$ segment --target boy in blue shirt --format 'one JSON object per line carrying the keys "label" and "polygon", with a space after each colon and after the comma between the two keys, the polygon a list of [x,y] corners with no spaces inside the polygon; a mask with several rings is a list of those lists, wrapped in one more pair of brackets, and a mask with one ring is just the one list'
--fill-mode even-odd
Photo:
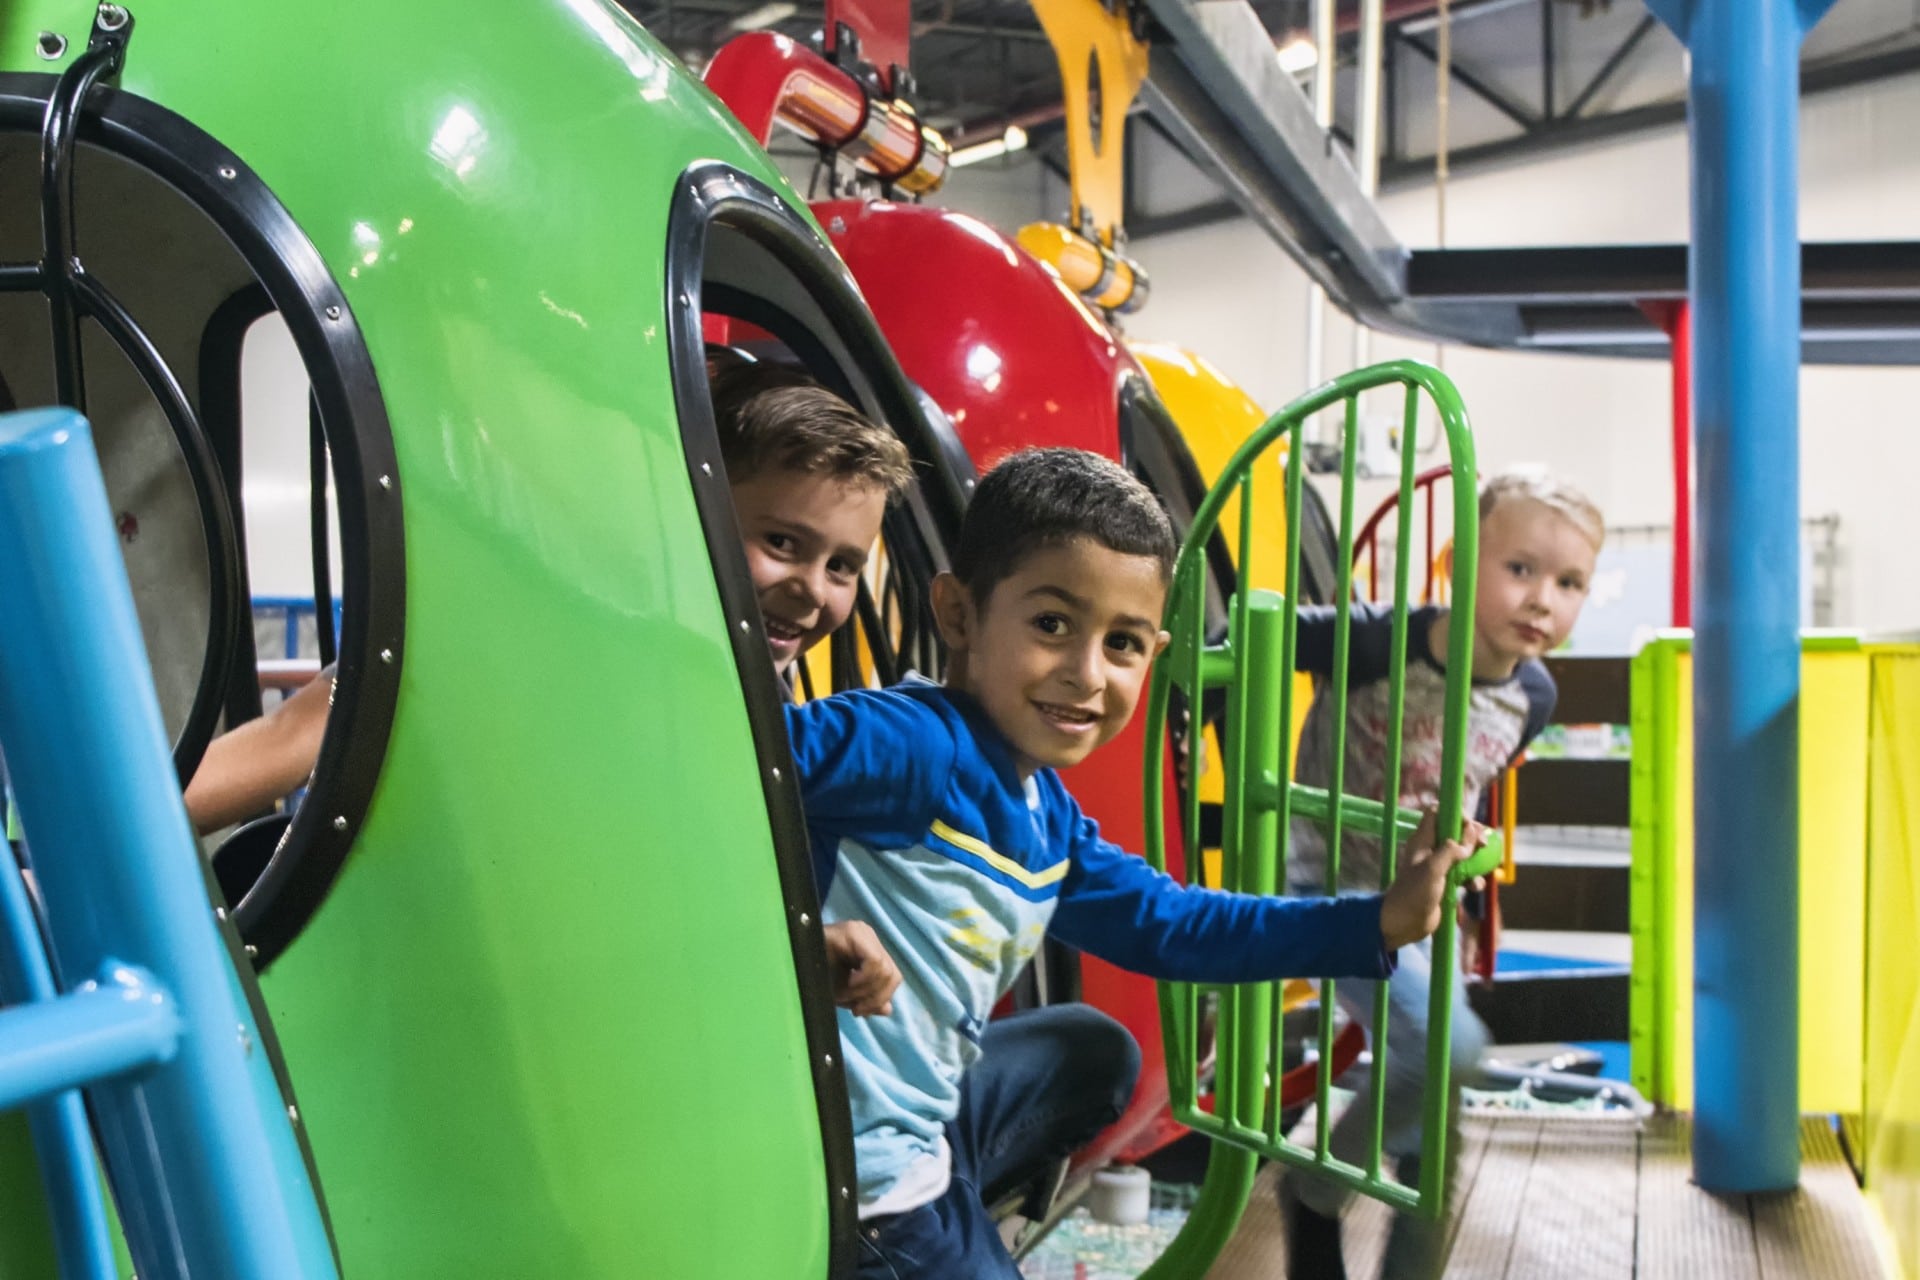
{"label": "boy in blue shirt", "polygon": [[1387,977],[1395,949],[1424,937],[1437,925],[1446,873],[1468,850],[1452,841],[1437,850],[1429,829],[1416,836],[1407,868],[1387,894],[1306,901],[1186,888],[1103,840],[1054,773],[1079,762],[1127,725],[1166,633],[1158,628],[1177,543],[1154,495],[1116,464],[1076,449],[1041,449],[1014,454],[981,480],[967,511],[952,569],[933,583],[935,617],[951,653],[947,681],[841,694],[788,710],[788,723],[829,921],[865,921],[904,975],[888,1018],[839,1018],[855,1129],[863,1276],[899,1280],[915,1277],[1018,1277],[982,1201],[1008,1148],[1021,1140],[1022,1100],[967,1091],[992,1007],[1049,931],[1071,946],[1155,978],[1216,982],[1267,980],[1291,975]]}

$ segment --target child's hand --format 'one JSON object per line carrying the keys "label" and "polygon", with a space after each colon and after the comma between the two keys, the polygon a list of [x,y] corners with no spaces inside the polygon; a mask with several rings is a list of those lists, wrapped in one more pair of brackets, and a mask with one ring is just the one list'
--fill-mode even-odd
{"label": "child's hand", "polygon": [[1433,934],[1441,921],[1441,900],[1451,868],[1485,843],[1488,830],[1472,820],[1463,824],[1462,839],[1436,847],[1435,812],[1429,809],[1407,846],[1409,853],[1404,867],[1386,892],[1381,906],[1381,929],[1385,945],[1390,949],[1414,943]]}
{"label": "child's hand", "polygon": [[869,925],[858,920],[825,924],[823,931],[832,977],[835,1004],[859,1016],[887,1015],[891,1013],[891,997],[902,981],[899,971]]}

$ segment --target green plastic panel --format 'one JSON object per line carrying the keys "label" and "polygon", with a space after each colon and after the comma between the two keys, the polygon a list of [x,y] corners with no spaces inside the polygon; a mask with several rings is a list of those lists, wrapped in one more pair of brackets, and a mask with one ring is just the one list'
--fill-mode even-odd
{"label": "green plastic panel", "polygon": [[[747,1280],[824,1275],[829,1246],[825,1157],[780,886],[744,704],[686,471],[669,374],[663,247],[675,180],[693,161],[719,158],[784,191],[769,162],[676,60],[610,3],[567,0],[496,6],[159,0],[139,6],[122,87],[172,110],[226,145],[270,186],[329,264],[371,351],[390,416],[405,499],[407,620],[401,693],[381,783],[345,871],[310,928],[264,979],[349,1277],[661,1277]],[[44,28],[83,48],[94,7],[63,0],[12,0],[0,22],[0,71],[54,72],[33,44]]]}

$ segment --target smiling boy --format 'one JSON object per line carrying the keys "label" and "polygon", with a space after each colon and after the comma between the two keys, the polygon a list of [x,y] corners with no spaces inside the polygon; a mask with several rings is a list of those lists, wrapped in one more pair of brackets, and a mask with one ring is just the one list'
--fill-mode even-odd
{"label": "smiling boy", "polygon": [[1296,975],[1385,977],[1395,949],[1434,929],[1446,873],[1468,850],[1456,842],[1435,851],[1430,828],[1417,835],[1408,869],[1387,894],[1301,902],[1186,888],[1102,839],[1056,776],[1117,735],[1134,713],[1152,661],[1168,642],[1158,625],[1176,548],[1172,528],[1154,496],[1116,464],[1075,449],[1017,452],[982,479],[967,511],[952,567],[932,587],[936,621],[951,653],[946,683],[856,691],[788,709],[789,734],[817,857],[835,859],[825,918],[869,923],[903,971],[891,1018],[840,1020],[858,1167],[862,1277],[1017,1278],[983,1203],[1024,1113],[1018,1095],[983,1100],[966,1089],[990,1011],[1046,934],[1129,969],[1166,979],[1233,983]]}

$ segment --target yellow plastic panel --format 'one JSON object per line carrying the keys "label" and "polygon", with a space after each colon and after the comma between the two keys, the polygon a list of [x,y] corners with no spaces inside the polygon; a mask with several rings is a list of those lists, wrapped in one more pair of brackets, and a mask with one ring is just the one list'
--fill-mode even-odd
{"label": "yellow plastic panel", "polygon": [[[1128,348],[1146,371],[1155,391],[1175,422],[1207,484],[1214,485],[1237,449],[1264,423],[1268,415],[1249,395],[1205,359],[1170,344],[1130,343]],[[1253,532],[1253,561],[1250,585],[1256,589],[1285,590],[1285,531],[1284,450],[1278,450],[1253,476],[1256,513]],[[1240,497],[1229,498],[1220,518],[1220,528],[1238,530]],[[1239,552],[1234,539],[1227,539],[1237,563]]]}
{"label": "yellow plastic panel", "polygon": [[1890,646],[1871,649],[1868,848],[1867,967],[1868,976],[1864,1074],[1865,1166],[1868,1193],[1889,1228],[1900,1263],[1908,1277],[1920,1277],[1920,924],[1920,760],[1920,646]]}
{"label": "yellow plastic panel", "polygon": [[[1856,645],[1825,636],[1809,642],[1803,656],[1800,713],[1800,1098],[1804,1111],[1855,1114],[1861,1109],[1866,970],[1863,951],[1850,941],[1863,935],[1866,923],[1868,654]],[[1636,707],[1634,756],[1635,994],[1633,1005],[1634,1082],[1653,1101],[1684,1111],[1693,1107],[1693,816],[1691,655],[1684,640],[1661,640],[1670,651],[1648,665],[1644,654],[1633,696],[1653,698],[1655,715]]]}

